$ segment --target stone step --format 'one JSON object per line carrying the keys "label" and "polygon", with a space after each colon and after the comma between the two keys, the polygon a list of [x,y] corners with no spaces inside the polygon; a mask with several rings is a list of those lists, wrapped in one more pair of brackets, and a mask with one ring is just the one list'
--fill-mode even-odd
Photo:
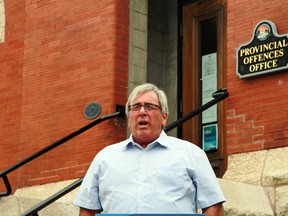
{"label": "stone step", "polygon": [[268,196],[265,191],[263,187],[247,184],[237,182],[228,180],[221,179],[219,182],[226,199],[226,201],[224,204],[225,216],[250,216],[254,215],[261,216],[272,216],[274,215]]}
{"label": "stone step", "polygon": [[17,197],[13,196],[10,196],[6,197],[1,197],[0,200],[0,209],[1,215],[6,216],[19,216],[20,214],[20,208],[19,206]]}
{"label": "stone step", "polygon": [[[66,181],[36,186],[18,189],[14,194],[8,197],[0,198],[0,208],[1,216],[18,216],[41,202],[43,200],[47,198],[56,193],[65,187],[77,180],[70,180]],[[38,216],[74,216],[79,215],[79,208],[72,204],[78,189],[75,190],[67,194],[50,205],[38,212]]]}
{"label": "stone step", "polygon": [[[253,215],[262,216],[274,216],[273,211],[269,202],[269,199],[263,187],[249,184],[241,183],[229,180],[219,179],[219,182],[227,201],[224,204],[225,216],[249,216]],[[15,194],[8,197],[0,198],[0,208],[1,216],[18,216],[43,200],[54,194],[68,185],[74,182],[75,180],[62,182],[18,189]],[[77,188],[75,190],[61,198],[49,206],[38,212],[39,216],[79,216],[79,208],[72,204],[78,190]]]}

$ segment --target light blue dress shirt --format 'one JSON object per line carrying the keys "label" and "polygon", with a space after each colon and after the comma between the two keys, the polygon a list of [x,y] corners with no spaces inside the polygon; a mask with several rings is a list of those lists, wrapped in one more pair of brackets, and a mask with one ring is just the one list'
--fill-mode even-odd
{"label": "light blue dress shirt", "polygon": [[166,135],[163,130],[158,139],[154,142],[150,144],[144,149],[141,146],[134,142],[132,136],[128,139],[120,143],[108,146],[98,153],[91,164],[84,178],[76,198],[74,204],[87,209],[103,209],[103,213],[113,213],[117,214],[124,213],[160,213],[164,214],[173,213],[180,213],[193,214],[197,212],[197,208],[204,208],[225,201],[223,194],[210,164],[204,151],[197,146],[186,141]]}

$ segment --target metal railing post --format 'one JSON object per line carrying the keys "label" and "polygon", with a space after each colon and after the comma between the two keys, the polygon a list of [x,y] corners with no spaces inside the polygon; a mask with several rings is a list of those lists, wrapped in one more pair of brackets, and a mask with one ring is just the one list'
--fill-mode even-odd
{"label": "metal railing post", "polygon": [[0,197],[7,196],[11,195],[12,191],[12,190],[8,177],[7,179],[7,175],[3,175],[2,177],[6,188],[6,192],[2,192],[0,193]]}

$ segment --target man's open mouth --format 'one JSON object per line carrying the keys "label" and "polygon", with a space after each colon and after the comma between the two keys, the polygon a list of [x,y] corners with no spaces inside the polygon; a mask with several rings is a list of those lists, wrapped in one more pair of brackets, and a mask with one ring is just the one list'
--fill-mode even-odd
{"label": "man's open mouth", "polygon": [[146,121],[141,121],[140,120],[139,125],[147,125],[149,123]]}

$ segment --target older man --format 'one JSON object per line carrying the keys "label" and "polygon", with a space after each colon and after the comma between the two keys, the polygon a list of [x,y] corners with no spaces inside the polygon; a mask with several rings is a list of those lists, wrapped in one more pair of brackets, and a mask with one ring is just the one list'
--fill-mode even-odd
{"label": "older man", "polygon": [[164,92],[154,85],[146,83],[135,88],[129,97],[126,104],[126,113],[128,120],[128,126],[131,131],[131,136],[126,140],[116,144],[108,146],[97,154],[85,176],[84,179],[74,203],[80,207],[80,215],[94,215],[97,213],[120,213],[135,214],[139,213],[186,214],[190,214],[197,213],[197,209],[202,209],[203,213],[210,216],[223,215],[223,209],[222,204],[225,200],[214,173],[204,151],[192,143],[166,135],[162,128],[166,125],[168,114],[168,109],[167,98]]}

